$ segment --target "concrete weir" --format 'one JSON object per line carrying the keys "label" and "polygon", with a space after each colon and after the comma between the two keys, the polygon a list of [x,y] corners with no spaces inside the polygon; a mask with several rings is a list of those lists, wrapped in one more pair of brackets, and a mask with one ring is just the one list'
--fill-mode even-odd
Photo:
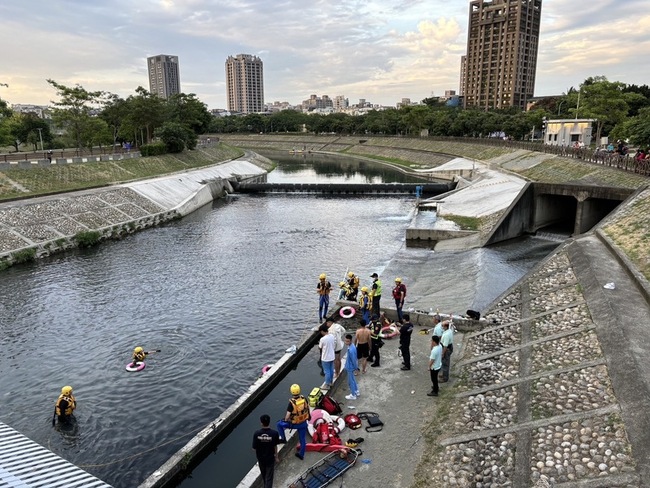
{"label": "concrete weir", "polygon": [[346,195],[377,194],[405,194],[434,196],[450,191],[456,185],[452,183],[378,183],[368,184],[328,183],[319,184],[295,183],[256,183],[242,182],[234,185],[235,190],[242,193],[312,193]]}

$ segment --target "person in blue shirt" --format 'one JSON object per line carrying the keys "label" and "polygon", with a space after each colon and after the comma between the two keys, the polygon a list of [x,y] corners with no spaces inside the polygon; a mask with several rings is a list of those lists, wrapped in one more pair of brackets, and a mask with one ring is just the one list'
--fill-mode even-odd
{"label": "person in blue shirt", "polygon": [[356,400],[360,394],[357,382],[355,376],[359,370],[357,352],[357,348],[353,343],[351,334],[345,334],[345,343],[348,348],[347,353],[347,357],[345,365],[345,369],[347,373],[348,383],[350,390],[350,394],[344,397],[348,400]]}
{"label": "person in blue shirt", "polygon": [[430,375],[432,384],[432,390],[426,395],[431,396],[438,396],[439,390],[438,375],[442,366],[442,347],[440,344],[440,338],[435,335],[432,338],[432,347],[430,355],[429,364]]}

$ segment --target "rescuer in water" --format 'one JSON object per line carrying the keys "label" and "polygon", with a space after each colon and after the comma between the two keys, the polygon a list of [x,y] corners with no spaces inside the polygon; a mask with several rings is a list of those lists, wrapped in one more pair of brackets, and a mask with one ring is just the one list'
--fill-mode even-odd
{"label": "rescuer in water", "polygon": [[301,387],[297,384],[293,384],[290,388],[291,396],[284,419],[276,423],[280,438],[280,443],[286,442],[285,428],[296,429],[298,432],[300,447],[299,452],[294,455],[303,461],[306,450],[307,425],[310,418],[310,412],[309,405],[305,397],[301,395]]}
{"label": "rescuer in water", "polygon": [[65,386],[61,389],[61,393],[56,403],[54,414],[52,421],[53,425],[58,417],[59,423],[70,423],[73,417],[72,416],[76,406],[76,401],[73,395],[73,390],[71,386]]}

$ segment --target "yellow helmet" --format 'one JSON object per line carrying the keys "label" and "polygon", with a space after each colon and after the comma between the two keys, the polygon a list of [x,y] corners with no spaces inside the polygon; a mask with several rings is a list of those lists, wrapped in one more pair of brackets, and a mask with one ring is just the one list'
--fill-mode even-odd
{"label": "yellow helmet", "polygon": [[350,271],[348,274],[349,279],[350,278],[354,277],[354,273]]}
{"label": "yellow helmet", "polygon": [[67,396],[71,394],[73,390],[74,389],[70,386],[63,386],[61,390],[61,394]]}
{"label": "yellow helmet", "polygon": [[327,274],[323,273],[321,274],[320,274],[319,278],[322,280],[326,279],[326,275]]}
{"label": "yellow helmet", "polygon": [[342,281],[339,283],[339,287],[341,287],[341,288],[345,286],[346,284],[346,282]]}
{"label": "yellow helmet", "polygon": [[361,289],[362,292],[368,292],[368,288],[365,286],[364,285]]}
{"label": "yellow helmet", "polygon": [[143,348],[139,346],[134,349],[134,353],[139,353],[143,352]]}
{"label": "yellow helmet", "polygon": [[301,389],[299,385],[298,384],[294,384],[290,386],[290,391],[292,395],[299,395],[301,391]]}
{"label": "yellow helmet", "polygon": [[400,277],[396,277],[398,278],[395,278],[395,282],[400,283],[402,282],[402,279]]}

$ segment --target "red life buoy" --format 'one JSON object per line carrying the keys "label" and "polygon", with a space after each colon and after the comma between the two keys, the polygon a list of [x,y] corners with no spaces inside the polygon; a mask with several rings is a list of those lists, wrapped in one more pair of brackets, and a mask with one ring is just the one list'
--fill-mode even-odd
{"label": "red life buoy", "polygon": [[356,311],[353,307],[349,306],[348,306],[341,308],[339,313],[342,318],[347,319],[354,317]]}

